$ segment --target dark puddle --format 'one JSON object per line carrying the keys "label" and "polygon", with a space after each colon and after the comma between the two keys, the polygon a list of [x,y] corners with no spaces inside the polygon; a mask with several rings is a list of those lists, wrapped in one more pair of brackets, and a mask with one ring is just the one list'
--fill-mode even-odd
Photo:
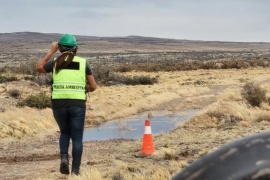
{"label": "dark puddle", "polygon": [[[103,124],[93,128],[89,128],[85,129],[84,134],[83,141],[99,140],[122,139],[139,139],[143,138],[144,132],[144,123],[147,118],[150,120],[152,133],[153,136],[168,132],[173,130],[182,123],[189,120],[201,111],[197,109],[193,109],[195,110],[190,110],[178,112],[158,111],[145,112],[141,114],[127,117],[123,119],[119,119],[107,122]],[[153,117],[148,118],[149,113],[151,113]]]}

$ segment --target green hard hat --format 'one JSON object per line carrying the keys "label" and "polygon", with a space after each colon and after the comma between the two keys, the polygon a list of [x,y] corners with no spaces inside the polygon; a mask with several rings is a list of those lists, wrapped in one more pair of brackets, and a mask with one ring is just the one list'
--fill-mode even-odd
{"label": "green hard hat", "polygon": [[71,34],[63,34],[60,38],[59,42],[57,42],[61,45],[66,46],[77,46],[76,38]]}

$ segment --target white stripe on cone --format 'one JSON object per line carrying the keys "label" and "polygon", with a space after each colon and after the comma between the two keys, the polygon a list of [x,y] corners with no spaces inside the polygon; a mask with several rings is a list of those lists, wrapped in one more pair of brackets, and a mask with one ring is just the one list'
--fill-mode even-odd
{"label": "white stripe on cone", "polygon": [[152,134],[151,129],[151,127],[149,126],[145,126],[144,133],[145,134]]}

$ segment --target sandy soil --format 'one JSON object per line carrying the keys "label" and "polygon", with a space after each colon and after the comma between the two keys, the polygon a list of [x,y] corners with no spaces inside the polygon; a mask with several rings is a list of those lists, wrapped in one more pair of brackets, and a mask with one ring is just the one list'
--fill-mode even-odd
{"label": "sandy soil", "polygon": [[[100,173],[101,179],[115,179],[126,176],[125,179],[167,179],[195,160],[212,151],[231,140],[262,131],[268,128],[269,124],[256,123],[256,126],[231,126],[227,127],[184,126],[180,127],[172,132],[158,136],[154,138],[155,152],[153,155],[145,157],[139,157],[142,143],[141,140],[123,140],[95,141],[85,142],[82,165],[82,174],[91,168],[95,168]],[[58,135],[57,131],[52,131],[50,135],[46,134],[46,136],[17,139],[8,139],[0,142],[0,169],[1,179],[62,179],[75,179],[71,176],[61,175],[59,172],[59,153],[57,139]],[[214,105],[219,99],[221,94],[228,89],[239,89],[242,83],[234,81],[224,82],[227,78],[225,74],[230,75],[230,71],[224,71],[224,77],[223,82],[203,84],[210,90],[194,95],[185,94],[151,108],[153,110],[184,110],[198,108],[204,112]],[[262,85],[269,83],[267,77],[270,71],[270,69],[262,69],[257,71],[252,70],[249,74],[250,78],[257,78],[258,82]],[[211,71],[207,71],[205,76],[212,77]],[[242,76],[236,76],[232,79],[237,79],[242,78],[243,72],[239,73]],[[165,156],[166,152],[172,156],[171,158]],[[136,177],[136,173],[142,175]]]}

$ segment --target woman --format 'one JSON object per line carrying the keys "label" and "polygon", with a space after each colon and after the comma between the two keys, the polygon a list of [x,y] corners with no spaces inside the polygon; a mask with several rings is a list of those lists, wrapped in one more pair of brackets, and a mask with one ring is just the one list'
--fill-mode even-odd
{"label": "woman", "polygon": [[[40,60],[37,66],[37,71],[41,73],[47,73],[52,72],[53,81],[52,86],[52,106],[53,114],[60,130],[60,140],[59,138],[61,160],[60,167],[60,172],[63,174],[70,174],[69,165],[68,152],[70,140],[72,140],[72,166],[71,173],[77,175],[79,174],[83,149],[83,142],[82,144],[84,126],[86,107],[86,92],[93,92],[97,87],[93,74],[85,59],[77,56],[76,53],[78,48],[76,38],[70,34],[63,34],[58,42],[52,42],[51,48],[47,55]],[[50,59],[59,49],[61,55],[54,59]]]}

